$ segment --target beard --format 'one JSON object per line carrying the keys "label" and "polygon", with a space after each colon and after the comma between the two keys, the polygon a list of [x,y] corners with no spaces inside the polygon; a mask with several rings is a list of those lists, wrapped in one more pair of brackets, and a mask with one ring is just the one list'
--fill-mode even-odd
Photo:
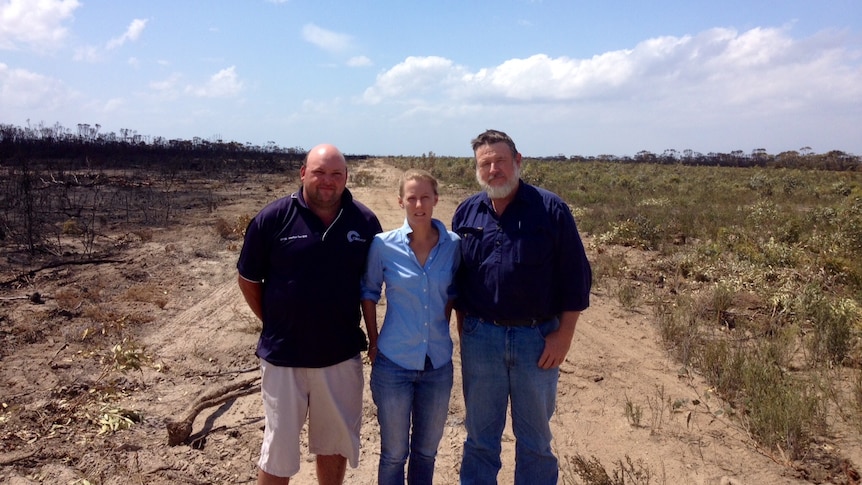
{"label": "beard", "polygon": [[492,186],[483,180],[478,170],[476,172],[476,180],[482,190],[486,192],[491,199],[504,199],[511,195],[517,188],[519,184],[520,174],[520,167],[515,164],[513,175],[504,185],[498,186]]}

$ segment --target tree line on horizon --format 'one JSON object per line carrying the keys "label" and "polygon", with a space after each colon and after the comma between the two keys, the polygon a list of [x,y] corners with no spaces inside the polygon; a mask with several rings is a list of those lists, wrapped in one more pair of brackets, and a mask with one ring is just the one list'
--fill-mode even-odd
{"label": "tree line on horizon", "polygon": [[[170,165],[174,168],[199,169],[214,168],[206,160],[234,161],[274,169],[284,162],[300,162],[308,152],[300,146],[282,147],[271,141],[262,146],[219,139],[210,140],[199,137],[189,139],[169,139],[159,136],[140,135],[136,130],[123,128],[117,132],[102,132],[99,124],[78,124],[74,130],[57,123],[50,125],[42,123],[32,126],[28,123],[26,127],[0,123],[0,163],[19,159],[42,160],[72,160],[84,167],[101,167],[139,165]],[[547,161],[677,164],[699,166],[798,168],[843,171],[862,171],[862,157],[837,150],[817,154],[809,146],[772,155],[762,148],[753,149],[749,154],[740,149],[725,153],[710,152],[705,154],[689,149],[682,150],[668,149],[659,154],[644,149],[633,156],[619,156],[608,154],[593,156],[559,154],[555,156],[530,156],[525,158]],[[368,159],[371,155],[345,154],[349,160]],[[421,154],[421,158],[445,158],[430,152]]]}
{"label": "tree line on horizon", "polygon": [[112,132],[102,133],[100,125],[78,124],[74,131],[57,123],[51,126],[40,123],[34,126],[21,127],[9,124],[0,124],[0,164],[17,160],[42,161],[46,162],[63,160],[66,168],[70,168],[149,167],[200,170],[217,169],[213,161],[231,161],[251,168],[278,169],[283,163],[298,164],[305,158],[306,151],[300,147],[281,147],[270,141],[264,146],[195,137],[190,140],[144,136],[131,129],[121,129],[118,133]]}

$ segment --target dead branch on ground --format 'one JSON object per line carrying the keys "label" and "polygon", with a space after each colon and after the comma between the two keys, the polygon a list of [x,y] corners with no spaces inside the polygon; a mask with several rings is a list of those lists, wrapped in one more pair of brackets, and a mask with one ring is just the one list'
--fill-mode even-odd
{"label": "dead branch on ground", "polygon": [[191,372],[184,373],[184,377],[204,377],[202,378],[216,377],[233,374],[239,374],[252,372],[260,370],[260,365],[256,365],[245,368],[237,369],[233,369],[216,372],[202,374]]}
{"label": "dead branch on ground", "polygon": [[4,453],[0,454],[0,466],[5,466],[13,464],[18,461],[26,459],[31,457],[36,454],[36,450],[29,451],[16,451]]}
{"label": "dead branch on ground", "polygon": [[186,412],[184,419],[177,421],[167,418],[166,423],[168,435],[168,443],[171,447],[185,442],[191,434],[193,422],[199,413],[208,408],[216,406],[233,399],[259,391],[258,376],[250,379],[236,382],[198,396]]}
{"label": "dead branch on ground", "polygon": [[124,260],[108,259],[91,259],[93,260],[69,261],[54,261],[37,268],[32,269],[24,273],[22,273],[12,279],[0,282],[0,286],[7,286],[19,281],[24,281],[26,278],[34,276],[38,272],[45,270],[64,266],[75,265],[106,264],[126,262]]}

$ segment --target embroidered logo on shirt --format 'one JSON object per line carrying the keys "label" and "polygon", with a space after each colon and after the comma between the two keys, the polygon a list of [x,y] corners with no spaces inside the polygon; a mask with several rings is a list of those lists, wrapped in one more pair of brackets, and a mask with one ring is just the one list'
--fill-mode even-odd
{"label": "embroidered logo on shirt", "polygon": [[283,237],[278,240],[280,241],[292,240],[299,239],[303,239],[308,238],[308,234],[301,234],[299,235],[295,235],[287,237]]}
{"label": "embroidered logo on shirt", "polygon": [[366,240],[362,238],[358,232],[356,231],[349,231],[347,234],[347,238],[348,242],[366,242]]}

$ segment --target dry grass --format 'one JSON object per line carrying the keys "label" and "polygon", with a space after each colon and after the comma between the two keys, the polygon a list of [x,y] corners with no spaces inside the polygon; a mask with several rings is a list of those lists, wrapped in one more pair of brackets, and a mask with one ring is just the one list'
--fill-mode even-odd
{"label": "dry grass", "polygon": [[[608,473],[604,465],[594,456],[588,459],[579,454],[573,456],[565,456],[561,467],[563,471],[560,478],[563,485],[574,485],[581,483],[588,485],[648,485],[652,483],[662,484],[666,482],[663,478],[654,476],[655,472],[646,467],[642,460],[633,461],[628,455],[614,463],[611,474]],[[582,482],[576,481],[576,476],[581,478]]]}
{"label": "dry grass", "polygon": [[372,184],[375,180],[375,176],[372,171],[368,170],[364,170],[360,169],[353,172],[350,175],[349,181],[351,186],[359,187],[368,186]]}
{"label": "dry grass", "polygon": [[144,284],[142,285],[132,286],[125,291],[122,298],[127,300],[151,303],[157,306],[161,309],[164,309],[170,301],[167,291],[153,284]]}
{"label": "dry grass", "polygon": [[80,307],[84,300],[82,293],[77,288],[67,287],[55,292],[53,296],[60,310],[67,311],[71,311],[76,310]]}
{"label": "dry grass", "polygon": [[[581,232],[590,236],[595,288],[608,290],[628,310],[651,304],[661,338],[670,352],[690,371],[702,373],[729,404],[737,420],[763,445],[794,458],[803,456],[814,438],[825,432],[822,388],[853,388],[843,375],[823,372],[834,367],[862,368],[862,324],[862,258],[857,257],[862,247],[862,172],[579,162],[525,160],[522,177],[562,196],[573,209]],[[473,159],[430,159],[422,158],[389,160],[402,168],[417,167],[429,169],[442,180],[473,188]],[[621,248],[638,248],[653,256],[632,272]],[[843,408],[862,406],[862,383],[855,383],[855,392],[842,393]],[[627,401],[626,418],[634,425],[643,422],[643,410],[634,401]],[[653,420],[666,405],[662,399],[649,401]],[[591,462],[580,458],[578,466],[587,471]]]}
{"label": "dry grass", "polygon": [[218,217],[215,222],[215,232],[223,239],[233,241],[239,240],[243,238],[246,229],[252,217],[248,215],[237,216],[236,220],[229,221],[221,217]]}
{"label": "dry grass", "polygon": [[140,238],[141,242],[148,242],[153,240],[154,234],[151,228],[139,228],[131,232]]}

